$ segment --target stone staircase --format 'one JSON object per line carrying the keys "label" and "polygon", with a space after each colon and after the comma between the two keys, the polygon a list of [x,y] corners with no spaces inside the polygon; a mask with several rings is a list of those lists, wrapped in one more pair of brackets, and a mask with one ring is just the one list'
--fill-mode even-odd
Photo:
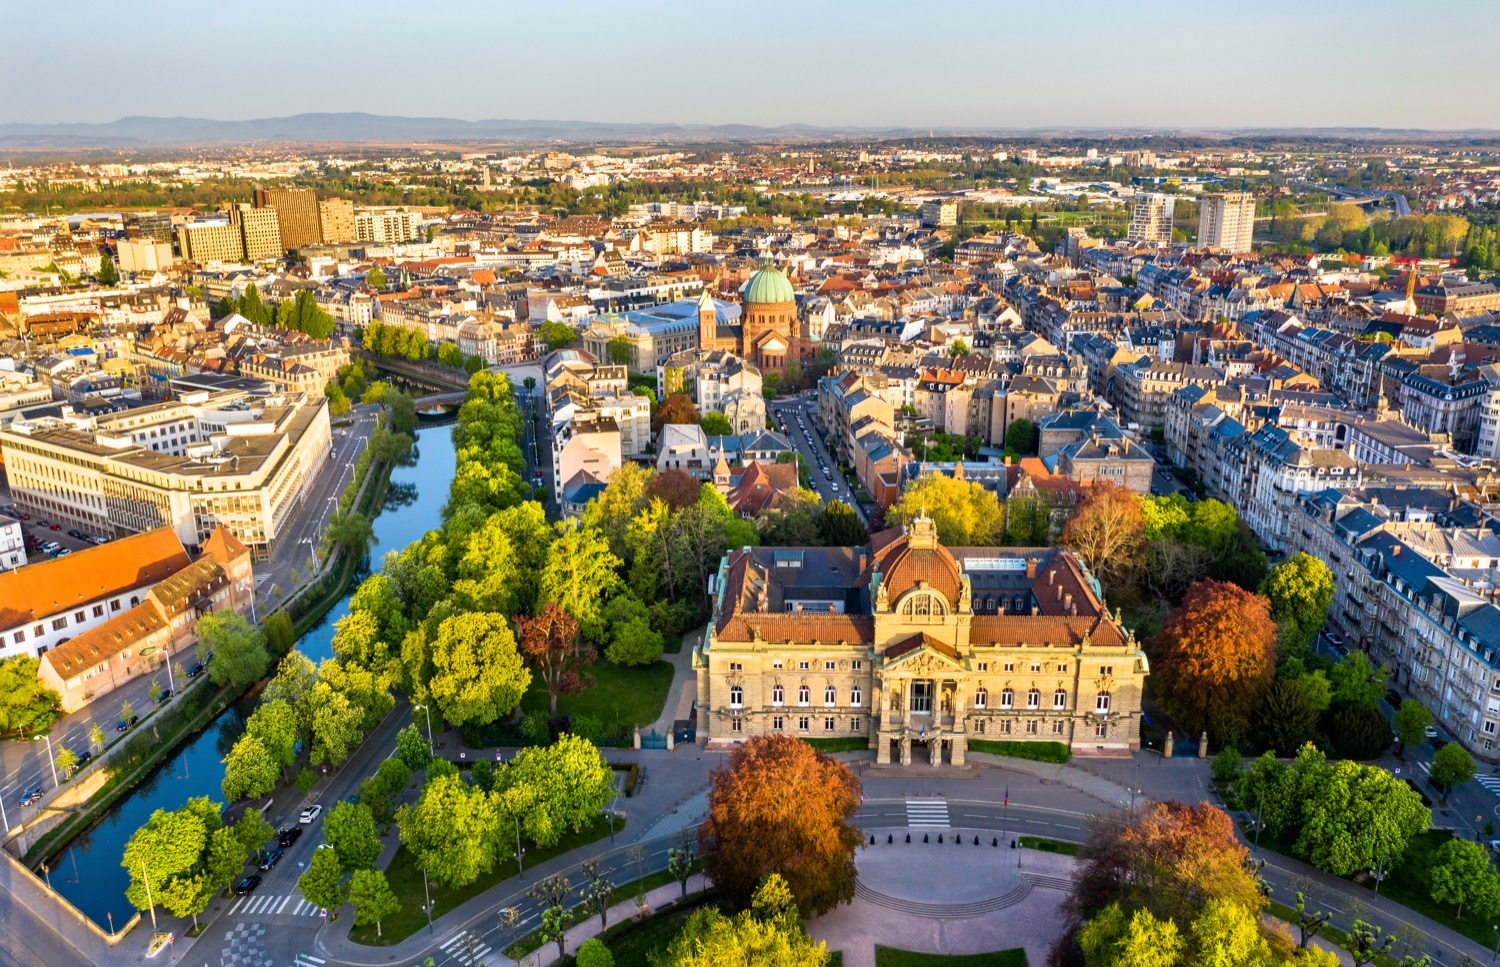
{"label": "stone staircase", "polygon": [[1067,892],[1072,890],[1074,883],[1072,878],[1067,877],[1023,872],[1024,879],[1032,886],[1037,888],[1057,890]]}
{"label": "stone staircase", "polygon": [[1024,881],[999,896],[971,902],[950,904],[928,903],[897,898],[872,890],[857,880],[855,892],[857,897],[882,908],[923,918],[940,919],[967,919],[977,917],[1015,905],[1024,900],[1032,889],[1032,883]]}

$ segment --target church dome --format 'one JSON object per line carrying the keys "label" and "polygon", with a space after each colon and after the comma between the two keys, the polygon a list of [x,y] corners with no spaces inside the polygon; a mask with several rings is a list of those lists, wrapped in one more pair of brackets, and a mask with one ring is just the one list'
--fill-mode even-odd
{"label": "church dome", "polygon": [[921,585],[940,592],[947,600],[949,607],[957,607],[962,591],[962,580],[958,563],[951,553],[936,540],[935,527],[930,519],[922,517],[913,521],[907,532],[877,555],[876,566],[881,573],[883,589],[893,604],[901,595]]}
{"label": "church dome", "polygon": [[783,273],[768,263],[751,277],[745,288],[744,299],[745,304],[781,304],[795,302],[795,294],[791,283]]}

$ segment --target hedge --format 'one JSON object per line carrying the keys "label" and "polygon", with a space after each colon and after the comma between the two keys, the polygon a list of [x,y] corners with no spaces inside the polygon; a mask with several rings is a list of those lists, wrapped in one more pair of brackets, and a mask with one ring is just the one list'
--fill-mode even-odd
{"label": "hedge", "polygon": [[985,740],[970,739],[968,743],[968,751],[1053,763],[1067,763],[1071,758],[1070,748],[1063,743],[1054,741],[1040,742]]}
{"label": "hedge", "polygon": [[826,738],[802,737],[802,741],[825,753],[860,751],[869,750],[869,740],[863,736],[846,736]]}

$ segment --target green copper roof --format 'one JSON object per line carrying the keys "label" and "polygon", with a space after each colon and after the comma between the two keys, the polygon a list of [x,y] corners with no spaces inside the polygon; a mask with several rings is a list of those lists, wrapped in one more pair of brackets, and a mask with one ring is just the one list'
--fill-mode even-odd
{"label": "green copper roof", "polygon": [[747,304],[769,304],[790,303],[795,301],[794,289],[786,276],[768,263],[765,267],[755,273],[748,282],[743,300]]}

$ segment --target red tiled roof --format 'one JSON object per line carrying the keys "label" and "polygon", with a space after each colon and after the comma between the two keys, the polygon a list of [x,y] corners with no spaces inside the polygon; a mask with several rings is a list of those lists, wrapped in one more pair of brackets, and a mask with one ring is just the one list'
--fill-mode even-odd
{"label": "red tiled roof", "polygon": [[156,584],[189,565],[190,561],[180,540],[170,527],[122,538],[65,556],[0,573],[0,629],[28,623],[103,597],[109,597],[133,588]]}
{"label": "red tiled roof", "polygon": [[42,657],[64,681],[99,663],[164,628],[165,622],[158,608],[148,601],[124,611],[102,624],[86,631],[48,650]]}

